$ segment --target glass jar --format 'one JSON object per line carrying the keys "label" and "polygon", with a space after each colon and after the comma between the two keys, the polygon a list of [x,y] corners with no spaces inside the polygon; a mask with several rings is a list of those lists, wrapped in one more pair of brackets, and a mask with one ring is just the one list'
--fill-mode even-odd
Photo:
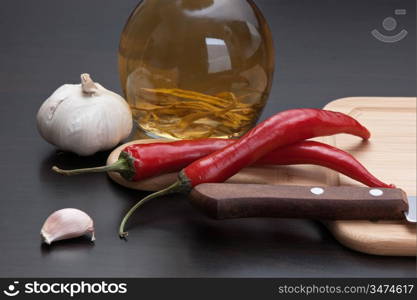
{"label": "glass jar", "polygon": [[234,138],[240,136],[253,127],[260,115],[269,95],[274,69],[274,52],[271,34],[267,23],[261,13],[252,0],[142,0],[129,17],[122,33],[119,50],[119,66],[122,88],[138,125],[148,136],[175,139],[190,139],[208,137]]}

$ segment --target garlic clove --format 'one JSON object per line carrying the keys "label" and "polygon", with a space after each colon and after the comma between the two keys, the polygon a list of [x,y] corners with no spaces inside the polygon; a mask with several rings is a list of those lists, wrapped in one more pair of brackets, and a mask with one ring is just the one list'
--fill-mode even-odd
{"label": "garlic clove", "polygon": [[44,223],[41,230],[41,234],[42,238],[45,243],[50,244],[55,241],[73,238],[82,236],[88,233],[92,234],[91,235],[91,241],[95,241],[95,234],[93,221],[89,215],[82,211],[78,209],[72,208],[67,208],[56,211],[49,216]]}

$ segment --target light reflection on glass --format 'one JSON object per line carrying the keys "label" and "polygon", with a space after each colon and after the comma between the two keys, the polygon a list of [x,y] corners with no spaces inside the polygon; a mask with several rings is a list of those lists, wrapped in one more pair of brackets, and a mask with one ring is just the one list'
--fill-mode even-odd
{"label": "light reflection on glass", "polygon": [[226,44],[224,40],[215,38],[211,38],[207,37],[205,40],[206,42],[208,58],[208,73],[216,73],[226,71],[231,69],[231,63],[229,51]]}

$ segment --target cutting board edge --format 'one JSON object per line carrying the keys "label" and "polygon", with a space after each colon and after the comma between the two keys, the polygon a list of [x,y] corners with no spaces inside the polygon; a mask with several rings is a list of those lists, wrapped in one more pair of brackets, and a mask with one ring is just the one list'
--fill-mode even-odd
{"label": "cutting board edge", "polygon": [[399,247],[395,243],[394,241],[387,239],[383,240],[371,239],[369,235],[352,234],[352,231],[347,228],[350,225],[346,225],[345,221],[334,221],[330,222],[323,222],[328,229],[339,243],[350,249],[355,250],[355,251],[372,255],[387,256],[398,256],[415,257],[416,255],[417,244]]}
{"label": "cutting board edge", "polygon": [[[404,105],[409,106],[415,109],[417,108],[417,97],[387,97],[369,96],[371,97],[363,96],[354,96],[352,97],[344,97],[333,100],[326,104],[323,109],[330,110],[334,109],[332,108],[337,106],[337,111],[342,112],[347,114],[353,109],[357,107],[356,103],[357,104],[362,104],[364,100],[368,102],[366,106],[369,107],[396,107],[399,102]],[[390,102],[383,102],[383,100],[391,100],[394,98],[396,99],[396,103],[394,104]],[[410,102],[413,98],[414,102]],[[369,103],[370,100],[373,103]]]}

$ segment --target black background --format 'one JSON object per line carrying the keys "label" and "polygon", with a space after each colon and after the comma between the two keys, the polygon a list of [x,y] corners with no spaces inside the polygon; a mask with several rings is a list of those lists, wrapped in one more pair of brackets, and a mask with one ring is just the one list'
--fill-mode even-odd
{"label": "black background", "polygon": [[[416,262],[414,258],[380,257],[358,253],[340,246],[322,225],[313,221],[261,219],[224,221],[211,221],[194,210],[184,198],[168,197],[154,201],[132,218],[129,228],[131,237],[127,242],[117,239],[117,226],[124,212],[144,194],[119,187],[102,174],[65,178],[51,172],[50,167],[55,164],[68,168],[91,166],[105,163],[107,152],[86,158],[58,152],[39,137],[36,128],[35,115],[42,102],[61,84],[77,82],[81,72],[90,72],[99,83],[120,93],[117,64],[118,40],[124,23],[138,0],[110,1],[99,0],[43,1],[2,0],[0,6],[0,130],[1,134],[0,161],[0,236],[0,277],[38,276],[115,277],[312,277],[334,276],[411,277],[416,275]],[[322,107],[333,99],[350,96],[416,96],[415,1],[361,0],[339,1],[309,0],[257,0],[258,4],[268,20],[273,32],[277,56],[277,63],[273,89],[262,118],[284,109],[298,107]],[[59,242],[51,247],[41,246],[39,232],[44,219],[53,211],[65,207],[77,207],[89,213],[96,221],[97,241],[93,246],[87,239]],[[375,27],[382,31],[381,22],[397,8],[407,8],[407,15],[396,17],[400,27],[409,31],[409,35],[400,43],[386,44],[378,41],[369,34]]]}

